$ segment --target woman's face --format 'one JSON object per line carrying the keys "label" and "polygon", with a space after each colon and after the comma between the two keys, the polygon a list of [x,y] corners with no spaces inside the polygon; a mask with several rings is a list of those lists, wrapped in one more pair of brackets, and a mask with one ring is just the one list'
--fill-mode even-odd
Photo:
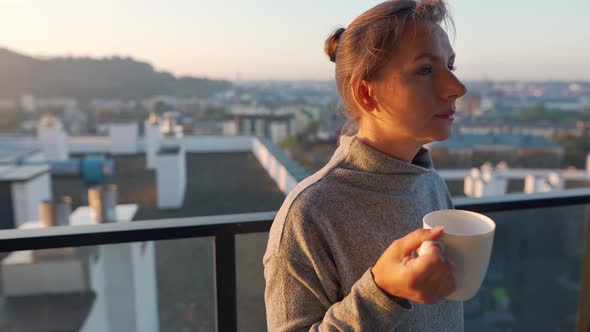
{"label": "woman's face", "polygon": [[[400,47],[394,51],[389,63],[379,80],[372,83],[373,96],[376,103],[374,115],[380,120],[381,135],[390,135],[392,140],[401,138],[405,140],[413,140],[420,145],[433,141],[445,140],[450,136],[455,109],[455,101],[466,93],[466,88],[453,73],[455,59],[455,55],[445,32],[439,25],[425,21],[420,21],[407,26],[399,41]],[[386,141],[389,137],[383,137]]]}

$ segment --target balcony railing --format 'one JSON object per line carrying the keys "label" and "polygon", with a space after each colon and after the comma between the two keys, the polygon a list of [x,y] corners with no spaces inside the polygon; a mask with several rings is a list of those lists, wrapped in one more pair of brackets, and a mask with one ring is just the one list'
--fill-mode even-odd
{"label": "balcony railing", "polygon": [[[114,223],[75,227],[67,226],[48,228],[8,230],[0,231],[0,252],[75,247],[175,239],[212,237],[214,244],[214,273],[216,308],[216,323],[218,331],[237,331],[238,327],[237,279],[236,258],[236,236],[243,234],[268,232],[276,212],[263,212],[232,215],[227,215],[122,223]],[[487,214],[500,212],[529,210],[544,211],[539,209],[577,206],[590,204],[590,189],[577,189],[564,191],[534,194],[517,194],[475,199],[459,198],[454,200],[456,209],[465,209]],[[576,326],[578,331],[590,332],[590,236],[585,234],[585,246],[581,274]],[[526,222],[534,225],[534,221],[530,220]],[[503,226],[499,224],[498,231]],[[535,231],[532,225],[530,231]],[[586,227],[588,234],[590,227]]]}

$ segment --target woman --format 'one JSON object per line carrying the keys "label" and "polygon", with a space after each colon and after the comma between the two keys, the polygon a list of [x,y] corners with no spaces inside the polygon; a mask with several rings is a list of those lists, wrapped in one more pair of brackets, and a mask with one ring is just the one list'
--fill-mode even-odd
{"label": "woman", "polygon": [[264,257],[266,285],[265,298],[269,331],[463,331],[463,303],[444,300],[455,289],[452,264],[435,245],[417,256],[413,253],[424,241],[434,241],[442,235],[443,229],[421,230],[421,218],[430,211],[452,208],[452,202],[443,180],[433,169],[428,151],[422,147],[425,143],[446,139],[450,135],[456,99],[465,94],[465,86],[453,75],[455,57],[447,35],[439,24],[448,19],[443,1],[385,1],[357,17],[347,29],[338,29],[326,42],[326,52],[336,65],[336,82],[351,122],[359,131],[354,135],[341,137],[339,147],[325,167],[299,184],[287,197],[272,226],[267,250]]}

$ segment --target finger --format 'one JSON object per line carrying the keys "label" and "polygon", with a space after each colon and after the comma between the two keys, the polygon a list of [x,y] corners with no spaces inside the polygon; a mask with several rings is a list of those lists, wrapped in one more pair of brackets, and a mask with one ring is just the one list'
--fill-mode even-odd
{"label": "finger", "polygon": [[444,229],[443,227],[437,227],[433,229],[418,229],[398,240],[396,242],[399,249],[399,253],[402,257],[411,255],[424,241],[434,241],[442,236]]}
{"label": "finger", "polygon": [[430,304],[435,303],[445,296],[450,290],[452,281],[447,273],[439,271],[437,271],[428,275],[421,285],[422,293],[421,298],[425,300],[425,302]]}
{"label": "finger", "polygon": [[453,292],[455,287],[455,282],[454,277],[452,273],[445,272],[437,275],[430,280],[429,279],[430,285],[433,289],[433,296],[437,298],[442,298],[447,296]]}
{"label": "finger", "polygon": [[442,257],[444,260],[444,254],[443,256],[444,251],[442,247],[442,243],[438,241],[424,241],[421,245],[417,250],[418,256],[421,256],[431,254],[438,255]]}
{"label": "finger", "polygon": [[456,282],[453,273],[449,273],[443,277],[444,279],[445,280],[441,280],[441,286],[438,293],[440,297],[445,297],[449,295],[455,291],[456,289]]}
{"label": "finger", "polygon": [[427,252],[409,261],[406,265],[412,268],[413,273],[420,274],[426,274],[439,273],[443,272],[448,269],[445,265],[444,257],[440,251],[437,247],[432,247],[427,249]]}

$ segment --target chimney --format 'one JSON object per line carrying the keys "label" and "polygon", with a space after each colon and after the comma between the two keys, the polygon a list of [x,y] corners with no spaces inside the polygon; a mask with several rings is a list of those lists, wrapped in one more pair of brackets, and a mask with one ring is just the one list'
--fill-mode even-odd
{"label": "chimney", "polygon": [[480,171],[478,168],[472,168],[469,175],[467,175],[464,179],[464,194],[468,197],[479,197],[475,195],[476,180],[477,181],[479,180],[481,176]]}
{"label": "chimney", "polygon": [[182,125],[178,125],[177,122],[179,115],[177,112],[165,112],[163,116],[161,123],[161,132],[163,136],[173,138],[179,138],[183,137],[183,129]]}
{"label": "chimney", "polygon": [[556,172],[552,172],[547,175],[527,175],[525,178],[525,187],[524,189],[525,193],[531,193],[546,192],[558,190],[562,190],[564,187],[564,180],[563,176]]}
{"label": "chimney", "polygon": [[67,141],[67,135],[60,120],[51,115],[44,115],[41,120],[37,128],[37,136],[40,147],[47,161],[67,161],[69,157],[69,151]]}
{"label": "chimney", "polygon": [[506,167],[503,164],[499,169],[495,170],[488,162],[481,166],[481,170],[473,167],[469,175],[464,178],[464,192],[467,197],[480,197],[506,194],[508,181],[504,174],[505,174]]}
{"label": "chimney", "polygon": [[156,154],[159,148],[161,133],[159,125],[159,120],[156,114],[152,112],[149,117],[144,124],[146,163],[146,167],[149,169],[155,169],[155,165]]}
{"label": "chimney", "polygon": [[183,205],[186,187],[186,172],[185,151],[182,146],[172,146],[168,147],[161,147],[157,154],[156,159],[157,200],[158,208],[179,208]]}
{"label": "chimney", "polygon": [[89,188],[88,193],[88,201],[91,219],[93,223],[117,222],[116,210],[117,202],[117,185],[112,185],[96,186]]}
{"label": "chimney", "polygon": [[543,179],[537,176],[533,175],[527,175],[525,178],[525,183],[524,192],[527,193],[532,193],[541,192],[545,191],[543,187]]}
{"label": "chimney", "polygon": [[39,206],[39,216],[40,224],[44,227],[62,226],[69,225],[69,220],[71,212],[71,197],[67,196],[62,196],[56,198],[42,201]]}
{"label": "chimney", "polygon": [[111,152],[113,155],[130,154],[137,154],[138,138],[138,127],[136,123],[112,123],[110,126]]}
{"label": "chimney", "polygon": [[223,123],[223,135],[228,136],[234,136],[238,135],[238,127],[236,123],[236,120],[232,119],[230,120],[225,120]]}
{"label": "chimney", "polygon": [[565,186],[565,183],[564,178],[560,173],[554,172],[550,172],[547,177],[547,181],[552,190],[563,190]]}

